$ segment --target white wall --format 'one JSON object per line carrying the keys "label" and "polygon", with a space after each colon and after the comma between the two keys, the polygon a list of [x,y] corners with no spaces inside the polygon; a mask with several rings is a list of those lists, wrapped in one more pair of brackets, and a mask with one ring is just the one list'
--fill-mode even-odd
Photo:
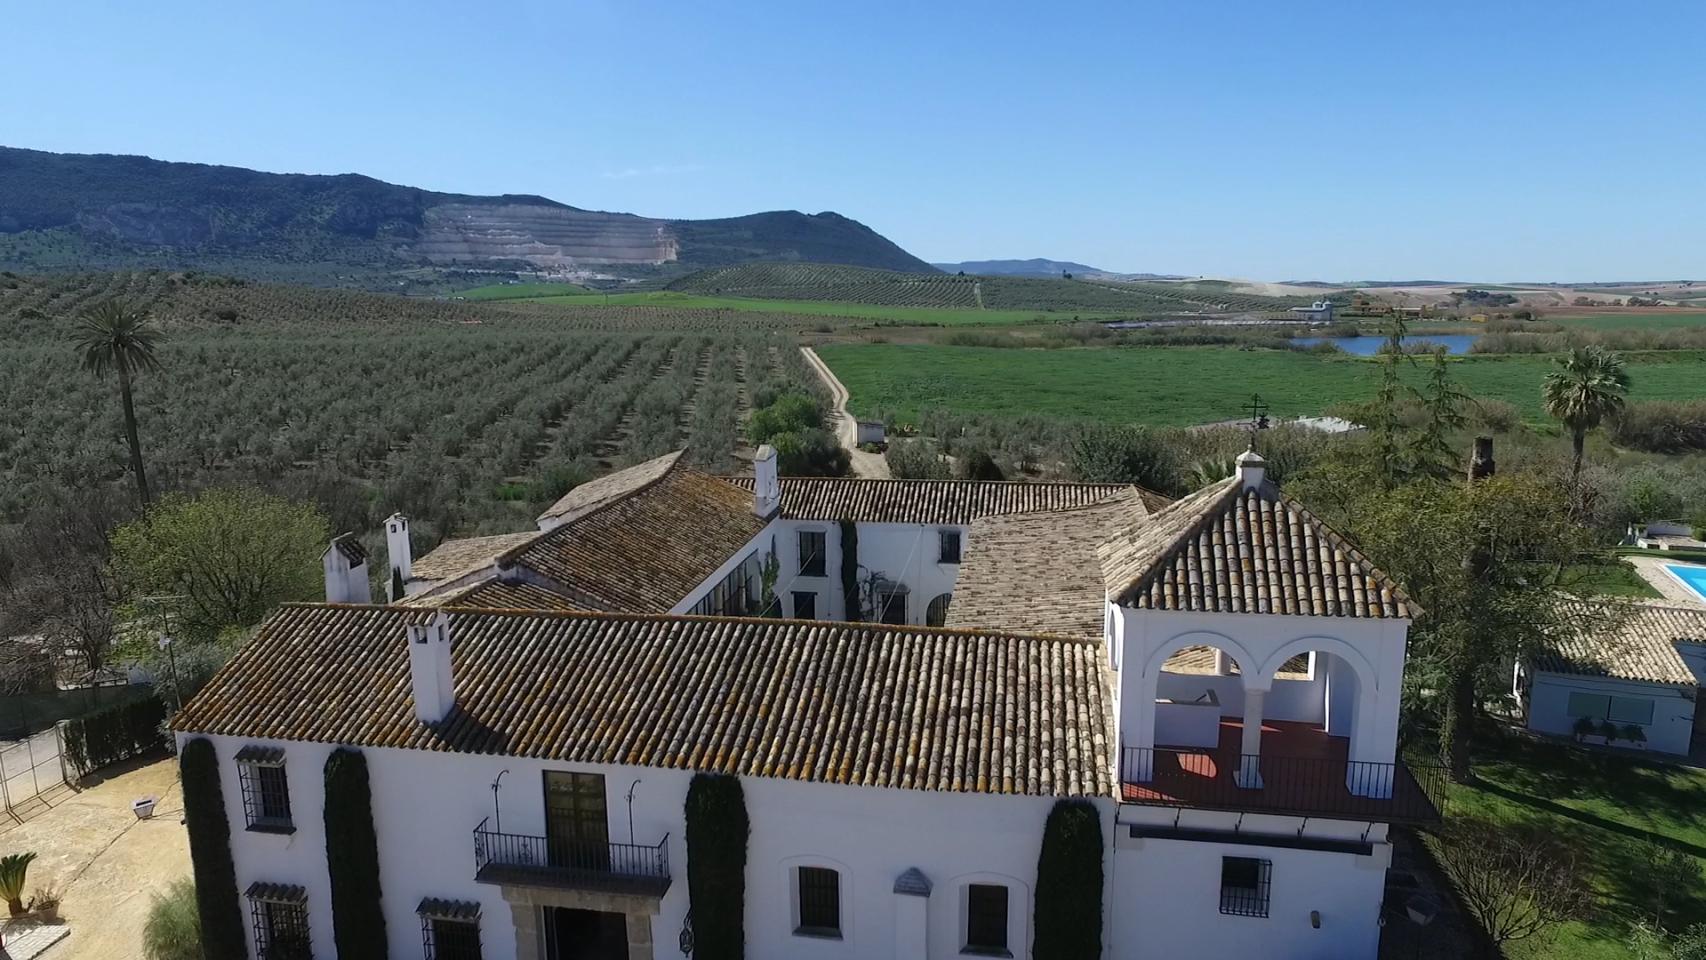
{"label": "white wall", "polygon": [[[957,530],[961,533],[962,557],[973,547],[966,527],[907,524],[857,523],[857,555],[862,577],[870,571],[882,572],[888,579],[908,585],[908,623],[925,624],[928,605],[939,594],[952,594],[960,565],[939,563],[939,530]],[[833,521],[780,520],[775,523],[777,550],[781,565],[776,589],[791,616],[791,591],[814,591],[818,593],[818,619],[845,619],[847,607],[841,586],[842,550],[840,524]],[[802,530],[824,532],[826,545],[825,576],[809,577],[799,575],[798,532]]]}
{"label": "white wall", "polygon": [[[1528,727],[1536,731],[1563,736],[1572,736],[1575,719],[1568,714],[1568,701],[1571,691],[1648,699],[1654,702],[1653,724],[1643,726],[1647,739],[1645,749],[1672,754],[1688,754],[1692,734],[1695,703],[1690,697],[1691,691],[1672,686],[1538,671],[1533,676],[1528,698]],[[1619,745],[1627,747],[1632,745],[1620,740]]]}

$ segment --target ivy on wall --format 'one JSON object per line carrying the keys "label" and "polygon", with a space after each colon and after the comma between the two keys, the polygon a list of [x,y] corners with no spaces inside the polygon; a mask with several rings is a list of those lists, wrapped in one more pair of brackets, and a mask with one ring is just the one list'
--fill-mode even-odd
{"label": "ivy on wall", "polygon": [[247,950],[230,845],[230,834],[220,782],[217,754],[210,740],[198,737],[185,742],[179,762],[184,806],[201,930],[202,953],[209,960],[247,957]]}
{"label": "ivy on wall", "polygon": [[326,857],[330,882],[334,941],[339,958],[381,958],[387,955],[386,927],[381,906],[381,888],[376,833],[372,817],[370,781],[364,755],[355,749],[341,748],[329,755],[324,768]]}
{"label": "ivy on wall", "polygon": [[693,927],[695,960],[741,960],[744,954],[744,913],[745,873],[749,824],[742,787],[736,776],[700,773],[695,775],[688,790],[685,808],[689,909]]}
{"label": "ivy on wall", "polygon": [[1095,960],[1101,956],[1103,885],[1103,841],[1100,817],[1094,805],[1084,798],[1058,800],[1047,818],[1039,857],[1034,900],[1034,956],[1042,960]]}
{"label": "ivy on wall", "polygon": [[860,599],[858,569],[858,542],[857,527],[855,521],[843,519],[839,523],[841,546],[841,558],[840,575],[845,603],[845,620],[852,622],[860,621],[862,613]]}

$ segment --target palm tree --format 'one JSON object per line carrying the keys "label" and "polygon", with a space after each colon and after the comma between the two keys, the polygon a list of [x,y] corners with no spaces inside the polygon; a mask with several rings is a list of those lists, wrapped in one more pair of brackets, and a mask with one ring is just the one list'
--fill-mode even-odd
{"label": "palm tree", "polygon": [[1586,435],[1606,418],[1615,415],[1623,409],[1630,382],[1621,356],[1597,346],[1573,348],[1569,354],[1557,361],[1558,369],[1546,376],[1543,386],[1543,399],[1547,413],[1570,429],[1573,445],[1572,484],[1577,483],[1582,465]]}
{"label": "palm tree", "polygon": [[151,325],[147,311],[142,307],[119,300],[107,300],[87,310],[80,319],[72,341],[82,356],[82,368],[103,379],[109,371],[116,373],[120,388],[132,468],[142,506],[147,509],[151,499],[143,463],[132,394],[132,376],[141,372],[158,370],[160,365],[153,354],[162,334]]}

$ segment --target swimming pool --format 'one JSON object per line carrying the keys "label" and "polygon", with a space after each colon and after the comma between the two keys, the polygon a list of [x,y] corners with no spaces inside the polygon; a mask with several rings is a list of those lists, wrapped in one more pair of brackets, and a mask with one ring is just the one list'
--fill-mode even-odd
{"label": "swimming pool", "polygon": [[1663,568],[1672,576],[1693,592],[1702,602],[1706,602],[1706,566],[1674,564],[1664,564]]}

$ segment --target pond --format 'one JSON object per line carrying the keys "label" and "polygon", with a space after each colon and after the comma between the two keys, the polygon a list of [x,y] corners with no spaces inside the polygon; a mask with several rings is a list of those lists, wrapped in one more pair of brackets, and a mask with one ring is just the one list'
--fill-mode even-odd
{"label": "pond", "polygon": [[[1300,348],[1306,348],[1321,343],[1331,343],[1348,353],[1359,356],[1373,356],[1386,341],[1386,337],[1369,335],[1365,336],[1331,337],[1306,337],[1293,339],[1291,343]],[[1455,355],[1467,354],[1480,334],[1407,335],[1402,342],[1407,346],[1419,344],[1446,347],[1448,353]]]}

